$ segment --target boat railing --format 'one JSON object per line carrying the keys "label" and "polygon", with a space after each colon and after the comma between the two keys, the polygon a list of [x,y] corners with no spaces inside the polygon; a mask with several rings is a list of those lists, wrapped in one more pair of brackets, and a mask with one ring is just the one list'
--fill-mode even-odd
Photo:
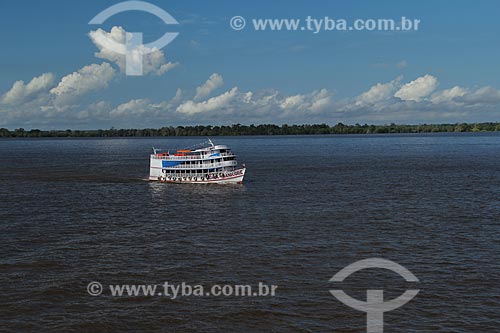
{"label": "boat railing", "polygon": [[227,166],[236,166],[238,161],[232,160],[231,161],[227,161],[214,163],[208,163],[189,165],[190,164],[185,164],[174,166],[168,167],[168,169],[208,169]]}
{"label": "boat railing", "polygon": [[152,155],[153,160],[154,159],[167,160],[201,160],[210,158],[227,157],[233,157],[237,155],[235,155],[231,153],[220,153],[219,155],[215,156],[210,156],[209,154],[201,155],[192,155],[180,156],[170,155],[164,156]]}
{"label": "boat railing", "polygon": [[210,176],[219,176],[222,172],[224,175],[224,173],[235,176],[242,175],[244,175],[244,168],[240,168],[240,169],[227,170],[223,171],[217,171],[205,172],[195,173],[191,172],[183,174],[173,174],[168,172],[164,174],[167,176],[180,177],[191,176],[206,177],[213,178]]}

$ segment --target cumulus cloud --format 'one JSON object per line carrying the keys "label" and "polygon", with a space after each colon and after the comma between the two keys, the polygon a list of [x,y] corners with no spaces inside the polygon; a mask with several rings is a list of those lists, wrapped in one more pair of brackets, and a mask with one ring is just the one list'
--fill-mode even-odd
{"label": "cumulus cloud", "polygon": [[277,117],[285,117],[298,118],[305,115],[316,115],[328,111],[332,104],[332,94],[326,89],[316,90],[310,93],[287,96],[282,94],[275,90],[261,91],[256,93],[251,91],[241,92],[235,87],[217,96],[201,101],[199,99],[210,94],[214,90],[223,84],[223,78],[215,72],[203,85],[197,88],[196,96],[191,100],[185,100],[176,107],[175,113],[188,116],[196,114],[201,118],[205,116],[211,119],[221,118],[226,119],[234,119],[238,122],[238,118],[253,119],[273,119]]}
{"label": "cumulus cloud", "polygon": [[179,63],[175,63],[169,62],[160,66],[155,72],[156,75],[162,75],[167,72],[176,67],[180,64]]}
{"label": "cumulus cloud", "polygon": [[220,95],[201,102],[196,102],[189,100],[185,102],[178,106],[176,111],[180,113],[187,114],[193,114],[209,112],[219,109],[227,107],[230,103],[230,102],[234,100],[238,93],[238,89],[239,88],[235,87],[230,90]]}
{"label": "cumulus cloud", "polygon": [[299,94],[282,98],[278,103],[280,108],[290,113],[299,111],[307,113],[307,112],[311,113],[320,112],[324,110],[330,106],[332,101],[332,97],[330,93],[327,89],[321,89],[313,92],[309,94]]}
{"label": "cumulus cloud", "polygon": [[121,104],[111,111],[110,112],[110,116],[114,117],[132,115],[141,115],[148,112],[151,109],[149,105],[150,104],[149,100],[145,99],[134,99],[122,104]]}
{"label": "cumulus cloud", "polygon": [[364,105],[371,104],[375,102],[386,100],[392,97],[395,91],[400,84],[402,78],[401,76],[387,83],[378,83],[370,88],[369,90],[363,93],[356,98],[355,104],[359,106]]}
{"label": "cumulus cloud", "polygon": [[67,101],[85,94],[93,90],[107,87],[110,80],[114,77],[115,71],[109,63],[105,62],[101,64],[94,64],[86,66],[77,71],[67,75],[62,78],[56,87],[52,88],[50,91],[51,94],[55,95],[58,100],[63,101]]}
{"label": "cumulus cloud", "polygon": [[467,90],[461,87],[457,86],[455,86],[455,87],[436,92],[431,95],[431,101],[434,103],[441,103],[450,102],[459,97],[463,97],[467,92]]}
{"label": "cumulus cloud", "polygon": [[164,125],[209,123],[214,124],[248,123],[300,123],[339,122],[382,123],[457,122],[485,120],[492,121],[500,109],[500,90],[492,87],[464,87],[454,86],[441,90],[436,90],[438,79],[431,75],[424,75],[410,82],[402,82],[401,76],[389,82],[381,82],[369,87],[353,98],[335,99],[333,93],[326,89],[318,89],[311,92],[288,94],[275,90],[240,91],[237,86],[210,98],[214,91],[223,84],[222,76],[215,73],[197,91],[196,96],[187,98],[179,88],[170,99],[151,101],[143,96],[117,103],[78,98],[92,91],[106,87],[114,76],[115,71],[109,63],[90,65],[65,76],[55,85],[53,75],[47,73],[31,80],[28,84],[17,82],[0,98],[1,126],[36,127],[68,127],[73,128],[79,124],[86,128],[99,126],[131,127],[159,127]]}
{"label": "cumulus cloud", "polygon": [[54,85],[55,79],[54,74],[50,73],[45,73],[37,77],[34,77],[27,85],[21,80],[15,82],[12,87],[0,100],[2,103],[9,104],[18,104],[24,101],[30,97],[35,95],[41,92],[45,92],[49,90]]}
{"label": "cumulus cloud", "polygon": [[308,108],[313,112],[320,112],[325,110],[329,107],[331,106],[332,101],[332,97],[330,93],[327,89],[320,89],[322,90],[316,92],[312,94],[311,103],[310,107]]}
{"label": "cumulus cloud", "polygon": [[[100,28],[89,32],[89,37],[99,50],[95,55],[97,57],[117,64],[121,71],[124,72],[126,68],[125,52],[126,50],[125,43],[127,31],[119,26],[115,26],[108,32]],[[178,63],[167,62],[162,50],[154,48],[150,49],[143,45],[136,49],[131,56],[142,57],[143,63],[143,73],[146,74],[151,73],[157,75],[161,75],[176,67]],[[113,47],[110,45],[110,41],[114,42]]]}
{"label": "cumulus cloud", "polygon": [[213,73],[207,80],[204,84],[196,88],[196,94],[194,98],[196,100],[200,100],[209,96],[212,92],[218,88],[222,87],[225,84],[221,75],[217,73]]}
{"label": "cumulus cloud", "polygon": [[159,103],[154,103],[150,105],[151,107],[155,109],[167,111],[175,109],[181,102],[182,101],[183,93],[182,91],[179,87],[176,91],[175,96],[171,98],[171,99],[167,101],[163,101]]}
{"label": "cumulus cloud", "polygon": [[84,108],[76,114],[76,118],[80,120],[92,120],[104,118],[109,114],[110,110],[112,110],[112,106],[109,102],[105,101],[98,101],[91,104]]}
{"label": "cumulus cloud", "polygon": [[[94,54],[97,57],[117,64],[122,71],[126,70],[125,69],[125,43],[126,31],[121,27],[114,26],[109,33],[99,28],[95,31],[90,31],[89,36],[91,40],[96,46],[100,50]],[[109,44],[108,46],[110,40],[116,43],[117,50],[115,50],[120,52],[115,52],[113,48]]]}
{"label": "cumulus cloud", "polygon": [[460,101],[461,101],[467,104],[476,105],[495,105],[500,104],[500,90],[494,88],[489,86],[485,86],[487,87],[482,87],[472,91],[460,97]]}
{"label": "cumulus cloud", "polygon": [[435,90],[438,84],[437,78],[428,74],[418,78],[402,86],[394,95],[402,100],[407,101],[413,101],[418,102],[431,93]]}
{"label": "cumulus cloud", "polygon": [[287,109],[305,109],[307,106],[306,101],[306,97],[305,95],[297,94],[299,95],[295,95],[284,98],[280,105],[281,108],[286,110]]}
{"label": "cumulus cloud", "polygon": [[[291,111],[308,111],[317,112],[323,110],[331,104],[332,98],[330,92],[326,89],[322,89],[320,90],[316,90],[309,94],[300,94],[286,97],[282,98],[278,105],[284,110]],[[268,96],[271,97],[277,97],[275,96]]]}

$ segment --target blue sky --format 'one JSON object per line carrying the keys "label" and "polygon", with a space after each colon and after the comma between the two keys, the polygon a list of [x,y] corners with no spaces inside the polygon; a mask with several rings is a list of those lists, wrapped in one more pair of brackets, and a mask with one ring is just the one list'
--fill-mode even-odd
{"label": "blue sky", "polygon": [[[493,1],[252,1],[149,1],[170,13],[180,24],[176,26],[166,25],[154,15],[136,11],[120,13],[98,26],[87,24],[98,12],[120,1],[35,1],[18,0],[0,2],[0,127],[57,128],[156,127],[167,125],[254,123],[375,123],[422,123],[476,121],[497,121],[500,115],[500,19],[500,3]],[[145,42],[153,41],[168,31],[179,32],[179,36],[162,50],[161,59],[154,60],[150,72],[138,77],[125,75],[119,58],[104,54],[88,33],[99,29],[108,34],[114,26],[116,34],[134,31],[143,32]],[[326,17],[349,20],[409,17],[421,21],[419,31],[321,31],[315,35],[312,31],[254,31],[251,19],[304,19],[308,16],[320,19]],[[240,31],[232,30],[228,22],[237,14],[247,19],[247,27]],[[165,72],[158,76],[160,65],[170,64]]]}

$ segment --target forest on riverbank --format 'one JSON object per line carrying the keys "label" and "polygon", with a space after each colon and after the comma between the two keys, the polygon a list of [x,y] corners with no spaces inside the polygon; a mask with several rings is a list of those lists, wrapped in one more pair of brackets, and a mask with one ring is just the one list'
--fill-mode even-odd
{"label": "forest on riverbank", "polygon": [[244,125],[238,124],[223,126],[167,126],[159,128],[131,129],[117,129],[113,128],[93,130],[41,130],[37,129],[27,130],[20,128],[12,130],[0,127],[0,138],[25,138],[48,137],[151,137],[174,136],[230,136],[253,135],[310,135],[333,134],[379,134],[402,133],[426,133],[449,132],[485,132],[500,131],[500,126],[498,122],[487,122],[485,123],[430,124],[412,125],[391,124],[387,125],[372,125],[364,124],[346,125],[341,123],[331,126],[326,124],[302,125],[289,125],[285,124],[280,126],[271,124],[255,125]]}

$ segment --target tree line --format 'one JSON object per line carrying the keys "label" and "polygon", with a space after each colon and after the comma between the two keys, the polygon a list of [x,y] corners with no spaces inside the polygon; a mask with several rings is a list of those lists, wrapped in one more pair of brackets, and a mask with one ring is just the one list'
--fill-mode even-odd
{"label": "tree line", "polygon": [[36,129],[26,130],[22,128],[11,130],[0,128],[0,138],[25,138],[48,137],[150,137],[173,136],[229,136],[252,135],[307,135],[330,134],[379,134],[402,133],[426,133],[449,132],[491,132],[500,130],[500,124],[496,122],[488,122],[484,123],[429,124],[415,125],[394,124],[386,125],[372,125],[364,124],[346,125],[341,123],[331,126],[326,124],[302,125],[289,125],[285,124],[280,126],[271,124],[255,125],[245,125],[237,124],[226,126],[170,126],[157,129],[153,128],[137,129],[117,129],[113,128],[93,130],[42,130]]}

